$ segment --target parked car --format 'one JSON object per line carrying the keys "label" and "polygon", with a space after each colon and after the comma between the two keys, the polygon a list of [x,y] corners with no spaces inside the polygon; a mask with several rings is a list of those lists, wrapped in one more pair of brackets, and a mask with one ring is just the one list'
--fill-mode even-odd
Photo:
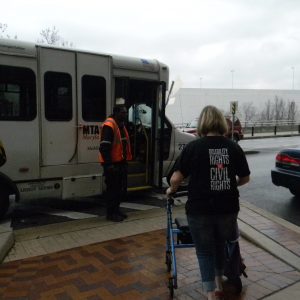
{"label": "parked car", "polygon": [[299,198],[300,198],[300,148],[292,148],[288,149],[281,150],[276,157],[275,168],[271,170],[271,174],[273,185],[280,186],[288,188],[292,194]]}
{"label": "parked car", "polygon": [[[227,137],[232,138],[237,142],[242,139],[243,139],[244,136],[243,131],[240,120],[236,117],[235,118],[233,132],[233,136],[232,133],[232,121],[230,117],[229,116],[225,116],[226,122],[227,120],[228,130]],[[182,131],[196,135],[197,135],[197,130],[198,118],[196,118],[187,125]]]}

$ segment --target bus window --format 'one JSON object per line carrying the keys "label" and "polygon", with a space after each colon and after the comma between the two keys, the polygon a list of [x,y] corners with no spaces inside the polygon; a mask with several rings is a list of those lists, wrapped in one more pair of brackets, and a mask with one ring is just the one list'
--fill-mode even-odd
{"label": "bus window", "polygon": [[101,77],[88,75],[84,75],[82,78],[82,116],[83,120],[88,121],[104,121],[106,117],[106,82],[105,78]]}
{"label": "bus window", "polygon": [[[163,137],[164,141],[163,154],[163,158],[164,160],[168,159],[170,152],[171,139],[172,131],[172,127],[168,119],[165,119],[164,122],[164,135]],[[161,128],[161,120],[160,115],[158,121],[158,125],[159,131]]]}
{"label": "bus window", "polygon": [[52,121],[70,121],[72,118],[72,80],[70,75],[66,73],[54,72],[46,72],[44,76],[45,102],[45,116],[47,120]]}
{"label": "bus window", "polygon": [[152,111],[151,107],[150,107],[145,104],[138,104],[130,107],[128,113],[128,121],[131,122],[136,125],[141,124],[145,127],[150,128],[152,127],[152,123],[151,125],[152,119]]}
{"label": "bus window", "polygon": [[33,120],[36,116],[36,82],[35,75],[33,71],[27,68],[16,67],[6,66],[0,65],[0,120],[11,120],[28,121]]}

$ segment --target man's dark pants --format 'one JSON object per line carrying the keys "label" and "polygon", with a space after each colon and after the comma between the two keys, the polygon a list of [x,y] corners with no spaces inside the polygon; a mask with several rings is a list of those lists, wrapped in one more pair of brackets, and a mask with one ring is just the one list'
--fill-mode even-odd
{"label": "man's dark pants", "polygon": [[106,186],[106,191],[105,195],[106,201],[107,216],[118,215],[119,211],[120,203],[126,200],[127,192],[127,175],[128,167],[126,162],[122,163],[114,164],[114,169],[109,171],[104,167],[105,182]]}

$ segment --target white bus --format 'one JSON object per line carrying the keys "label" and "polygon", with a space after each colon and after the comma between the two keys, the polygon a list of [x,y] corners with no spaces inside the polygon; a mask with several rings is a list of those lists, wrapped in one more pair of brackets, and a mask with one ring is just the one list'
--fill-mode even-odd
{"label": "white bus", "polygon": [[129,114],[128,129],[130,133],[133,152],[133,160],[129,165],[128,187],[130,191],[159,186],[174,160],[187,142],[195,137],[178,131],[165,116],[165,99],[168,86],[169,71],[167,66],[155,60],[133,58],[62,48],[58,48],[13,40],[0,40],[0,137],[7,153],[7,162],[0,170],[0,216],[4,215],[8,208],[10,198],[15,197],[16,201],[26,199],[59,198],[64,199],[97,195],[102,193],[104,189],[103,171],[98,162],[99,137],[102,123],[107,116],[111,114],[115,99],[121,97],[125,99]]}

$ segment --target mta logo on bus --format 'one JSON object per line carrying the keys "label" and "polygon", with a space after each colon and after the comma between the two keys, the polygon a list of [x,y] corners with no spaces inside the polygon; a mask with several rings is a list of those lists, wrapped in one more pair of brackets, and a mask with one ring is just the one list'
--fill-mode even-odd
{"label": "mta logo on bus", "polygon": [[99,139],[100,137],[100,131],[101,127],[97,125],[83,125],[82,129],[83,135],[83,139],[93,139],[91,140]]}

